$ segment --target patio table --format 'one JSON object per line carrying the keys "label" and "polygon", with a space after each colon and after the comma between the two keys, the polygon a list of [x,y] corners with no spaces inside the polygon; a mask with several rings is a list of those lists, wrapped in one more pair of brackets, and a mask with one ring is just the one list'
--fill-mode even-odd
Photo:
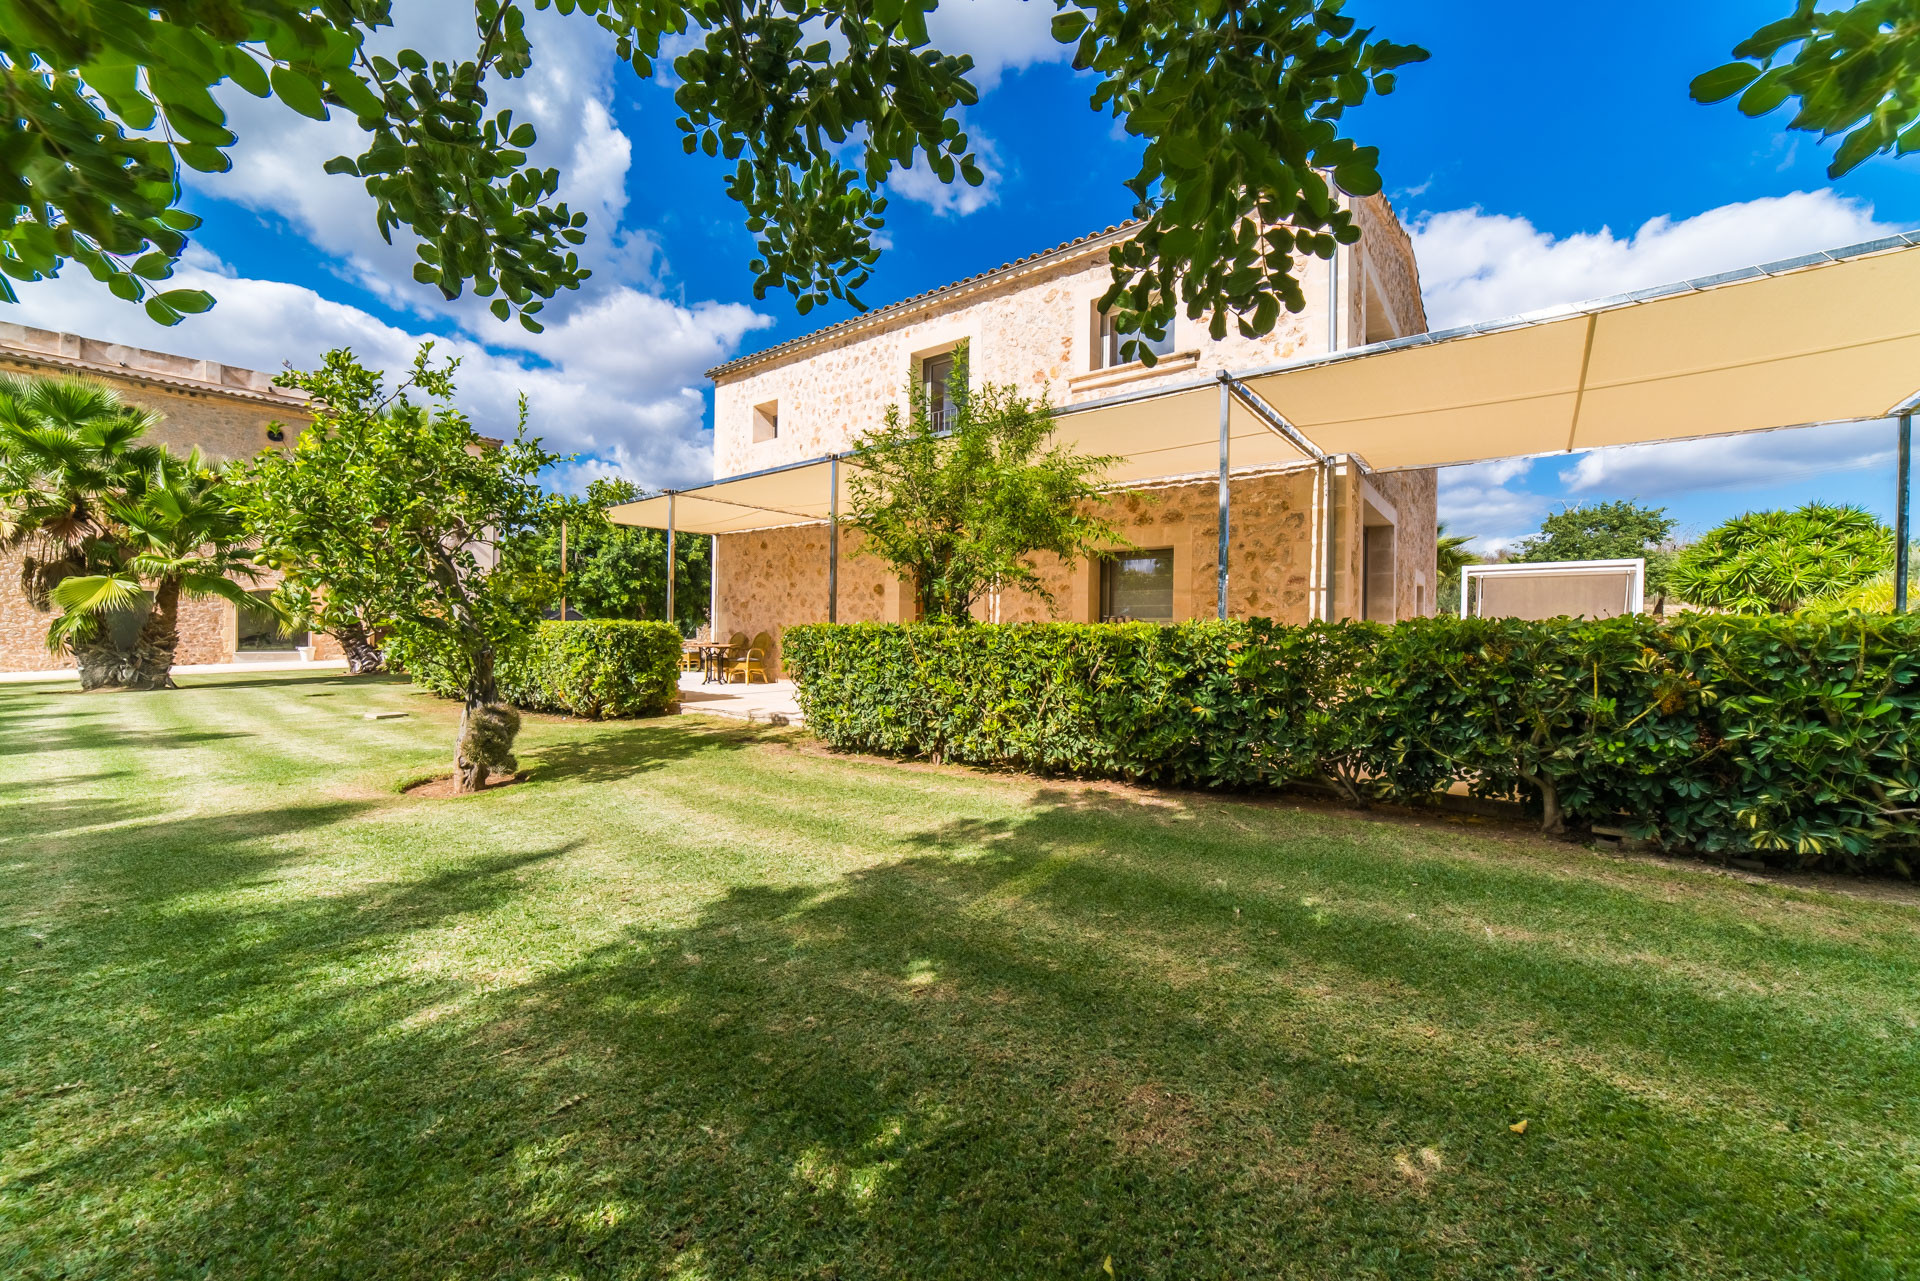
{"label": "patio table", "polygon": [[702,643],[699,647],[702,659],[703,684],[728,683],[724,667],[724,661],[731,648],[728,643]]}

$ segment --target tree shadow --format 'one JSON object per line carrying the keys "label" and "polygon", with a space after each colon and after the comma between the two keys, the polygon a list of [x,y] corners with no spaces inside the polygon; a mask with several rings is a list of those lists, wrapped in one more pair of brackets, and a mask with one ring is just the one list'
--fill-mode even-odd
{"label": "tree shadow", "polygon": [[697,724],[678,718],[663,718],[656,721],[600,726],[582,734],[580,722],[565,722],[575,732],[566,739],[542,742],[538,735],[522,739],[521,752],[529,783],[566,781],[605,784],[656,770],[675,762],[743,750],[761,742],[777,730],[735,723]]}
{"label": "tree shadow", "polygon": [[[1887,1084],[1914,1077],[1912,1044],[1847,1041],[1816,1021],[1779,1036],[1786,1014],[1758,993],[1679,983],[1647,964],[1608,964],[1560,946],[1483,942],[1368,908],[1364,896],[1409,876],[1438,878],[1468,908],[1540,890],[1541,871],[1342,846],[1330,822],[1234,832],[1190,808],[1057,790],[1017,817],[970,817],[896,835],[900,856],[835,879],[734,887],[688,921],[635,927],[556,972],[517,982],[391,965],[345,988],[330,978],[402,936],[511,909],[521,873],[571,847],[485,854],[428,878],[295,903],[175,913],[175,936],[140,943],[145,967],[172,969],[143,999],[199,1036],[167,1069],[176,1122],[108,1131],[33,1180],[169,1180],[165,1209],[73,1249],[75,1270],[370,1274],[1020,1277],[1131,1276],[1820,1275],[1839,1261],[1912,1256],[1912,1214],[1850,1178],[1814,1138],[1795,1144],[1704,1104],[1701,1092],[1736,1083],[1824,1126],[1844,1117],[1853,1151],[1882,1145],[1894,1180],[1916,1105]],[[1553,911],[1608,922],[1634,897],[1614,887],[1556,885]],[[576,762],[576,777],[640,767],[663,747],[638,728],[613,734],[641,763]],[[1318,868],[1348,888],[1345,905],[1297,889]],[[752,734],[737,729],[690,750],[726,750]],[[1532,1139],[1507,1129],[1515,1115],[1543,1118]]]}
{"label": "tree shadow", "polygon": [[343,671],[327,673],[304,673],[282,672],[226,676],[218,673],[191,673],[175,676],[178,688],[167,693],[229,689],[297,687],[311,685],[334,685],[356,688],[375,686],[407,686],[412,683],[408,677],[388,674],[351,675]]}

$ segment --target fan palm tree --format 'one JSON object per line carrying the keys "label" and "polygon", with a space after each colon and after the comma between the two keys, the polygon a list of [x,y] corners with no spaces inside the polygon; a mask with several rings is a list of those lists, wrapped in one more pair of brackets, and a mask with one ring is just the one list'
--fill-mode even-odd
{"label": "fan palm tree", "polygon": [[[165,451],[141,440],[160,415],[126,404],[112,389],[88,380],[0,376],[0,551],[21,552],[21,586],[30,603],[44,612],[51,608],[51,591],[67,577],[115,572],[123,568],[132,553],[118,537],[108,501],[141,494]],[[110,663],[112,639],[99,629],[69,638],[83,675]]]}
{"label": "fan palm tree", "polygon": [[178,612],[182,596],[225,599],[239,607],[260,605],[237,580],[257,581],[264,573],[245,541],[244,525],[226,479],[207,465],[197,448],[184,460],[162,452],[139,492],[105,497],[103,505],[117,537],[132,555],[109,572],[69,576],[50,592],[64,612],[49,630],[48,647],[57,649],[98,632],[105,617],[151,602],[137,637],[113,683],[139,689],[171,688],[170,670],[179,645]]}

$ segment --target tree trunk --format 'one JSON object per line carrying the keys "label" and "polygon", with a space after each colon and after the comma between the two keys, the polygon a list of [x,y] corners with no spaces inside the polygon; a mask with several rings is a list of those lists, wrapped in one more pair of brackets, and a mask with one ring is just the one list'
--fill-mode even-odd
{"label": "tree trunk", "polygon": [[464,793],[477,792],[485,787],[489,771],[485,761],[469,760],[463,748],[467,741],[469,724],[477,711],[498,702],[498,689],[494,669],[494,654],[491,646],[483,646],[475,652],[465,697],[456,745],[455,766],[456,791]]}
{"label": "tree trunk", "polygon": [[132,685],[135,673],[131,655],[115,646],[108,628],[98,626],[96,635],[90,639],[74,642],[71,647],[82,689],[87,691],[104,688],[126,688]]}
{"label": "tree trunk", "polygon": [[179,643],[177,627],[181,588],[179,580],[170,578],[162,581],[156,589],[150,610],[136,640],[131,658],[132,679],[127,682],[129,688],[145,690],[174,688],[175,684],[170,675]]}
{"label": "tree trunk", "polygon": [[330,632],[340,643],[347,661],[350,674],[355,675],[380,673],[384,668],[384,655],[373,643],[366,629],[356,621],[334,629]]}
{"label": "tree trunk", "polygon": [[1556,836],[1565,834],[1565,823],[1563,811],[1554,782],[1544,772],[1536,775],[1523,775],[1524,780],[1536,788],[1540,796],[1543,809],[1541,824],[1543,833]]}

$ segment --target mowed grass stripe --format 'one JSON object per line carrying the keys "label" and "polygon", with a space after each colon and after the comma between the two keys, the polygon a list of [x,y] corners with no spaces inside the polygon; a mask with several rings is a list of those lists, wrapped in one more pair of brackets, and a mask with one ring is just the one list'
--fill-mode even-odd
{"label": "mowed grass stripe", "polygon": [[[5,793],[0,962],[11,1006],[0,1036],[0,1263],[11,1276],[980,1277],[1158,1277],[1897,1277],[1920,1269],[1914,905],[1771,887],[1589,853],[1498,828],[1368,818],[1294,803],[1163,794],[833,757],[793,734],[681,719],[599,726],[529,716],[521,750],[528,783],[435,802],[395,794],[393,781],[446,759],[454,709],[380,682],[265,683],[86,700],[0,691],[0,725],[32,727],[45,746]],[[71,823],[74,809],[124,816],[35,835],[25,810]],[[319,689],[338,710],[327,722],[286,710]],[[406,720],[359,719],[400,703]]]}

